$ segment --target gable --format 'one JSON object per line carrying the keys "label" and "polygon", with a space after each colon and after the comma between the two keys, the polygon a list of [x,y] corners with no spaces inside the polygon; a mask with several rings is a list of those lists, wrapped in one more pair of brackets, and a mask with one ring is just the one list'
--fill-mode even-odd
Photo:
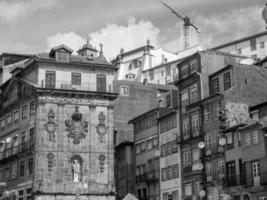
{"label": "gable", "polygon": [[33,87],[30,86],[13,78],[12,78],[9,83],[8,85],[3,92],[0,101],[1,109],[5,108],[22,100],[30,97],[33,96],[34,92],[34,91]]}

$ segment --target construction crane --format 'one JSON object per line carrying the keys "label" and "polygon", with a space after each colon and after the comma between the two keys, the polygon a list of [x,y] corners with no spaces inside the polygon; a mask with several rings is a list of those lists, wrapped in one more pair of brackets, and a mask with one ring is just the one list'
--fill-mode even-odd
{"label": "construction crane", "polygon": [[190,22],[190,18],[186,16],[184,17],[176,11],[169,5],[164,1],[162,0],[161,1],[163,4],[165,6],[172,11],[173,15],[174,14],[184,22],[184,47],[186,50],[189,46],[189,27],[191,26],[195,29],[197,33],[200,33],[199,29],[195,25]]}

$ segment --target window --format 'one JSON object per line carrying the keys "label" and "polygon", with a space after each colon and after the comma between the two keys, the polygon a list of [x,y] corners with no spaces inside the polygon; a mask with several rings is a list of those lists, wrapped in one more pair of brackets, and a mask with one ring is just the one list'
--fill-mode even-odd
{"label": "window", "polygon": [[179,197],[178,192],[178,190],[174,190],[176,191],[172,191],[172,200],[178,200],[178,195]]}
{"label": "window", "polygon": [[214,94],[219,93],[219,80],[220,79],[216,78],[212,80],[212,93]]}
{"label": "window", "polygon": [[177,153],[178,151],[178,146],[176,140],[173,140],[172,143],[172,151],[173,153]]}
{"label": "window", "polygon": [[259,142],[259,136],[258,131],[253,131],[252,134],[252,138],[253,144],[258,144]]}
{"label": "window", "polygon": [[191,152],[189,151],[184,151],[183,154],[183,163],[184,167],[192,165],[191,164]]}
{"label": "window", "polygon": [[104,75],[97,75],[97,91],[100,92],[106,92],[106,76]]}
{"label": "window", "polygon": [[267,200],[267,197],[265,196],[261,196],[260,198],[259,196],[259,200]]}
{"label": "window", "polygon": [[153,147],[153,139],[149,139],[147,142],[147,150],[151,150]]}
{"label": "window", "polygon": [[222,102],[223,101],[219,100],[215,102],[215,118],[218,118],[222,109]]}
{"label": "window", "polygon": [[177,118],[175,113],[171,118],[172,120],[172,129],[176,128],[177,126]]}
{"label": "window", "polygon": [[224,83],[224,90],[228,90],[231,86],[231,81],[230,72],[228,72],[223,75]]}
{"label": "window", "polygon": [[25,119],[27,116],[27,105],[26,105],[22,107],[22,119]]}
{"label": "window", "polygon": [[27,166],[28,173],[26,174],[30,175],[33,174],[33,158],[29,158],[28,161],[28,168]]}
{"label": "window", "polygon": [[263,40],[261,43],[260,41],[260,48],[263,49],[265,48],[265,44]]}
{"label": "window", "polygon": [[190,67],[191,73],[193,73],[197,71],[197,60],[195,59],[190,62]]}
{"label": "window", "polygon": [[250,133],[246,133],[245,136],[245,146],[250,146],[251,144],[251,138]]}
{"label": "window", "polygon": [[221,161],[218,161],[218,170],[219,174],[224,174],[225,172],[225,162],[223,160],[219,160]]}
{"label": "window", "polygon": [[167,180],[167,173],[166,168],[162,168],[161,171],[161,180],[163,181]]}
{"label": "window", "polygon": [[166,76],[170,76],[171,74],[171,66],[169,65],[167,66],[166,67]]}
{"label": "window", "polygon": [[200,149],[198,148],[194,148],[192,151],[192,155],[193,163],[195,161],[199,161],[200,159]]}
{"label": "window", "polygon": [[10,113],[7,117],[7,125],[10,126],[12,122],[12,115]]}
{"label": "window", "polygon": [[242,49],[240,48],[237,49],[237,54],[240,55],[242,54]]}
{"label": "window", "polygon": [[140,146],[141,148],[140,144],[136,144],[136,154],[140,154],[141,153],[141,149]]}
{"label": "window", "polygon": [[233,145],[233,134],[232,133],[228,133],[224,136],[226,136],[226,145]]}
{"label": "window", "polygon": [[5,119],[2,119],[1,122],[1,129],[4,129],[5,127]]}
{"label": "window", "polygon": [[141,152],[147,151],[146,150],[146,142],[141,142],[140,144],[140,148]]}
{"label": "window", "polygon": [[57,54],[57,60],[62,61],[68,61],[69,59],[69,54],[66,52],[62,51],[58,51]]}
{"label": "window", "polygon": [[71,84],[74,85],[81,85],[81,73],[76,73],[72,72],[71,75]]}
{"label": "window", "polygon": [[153,148],[159,147],[158,146],[158,139],[159,138],[155,137],[153,139]]}
{"label": "window", "polygon": [[14,114],[14,122],[17,122],[19,119],[19,111],[15,111]]}
{"label": "window", "polygon": [[188,66],[188,64],[186,64],[182,66],[181,69],[181,78],[185,78],[188,74],[188,69],[189,71]]}
{"label": "window", "polygon": [[190,92],[190,103],[194,103],[194,102],[198,101],[198,93],[197,86],[195,83],[191,88],[190,86],[189,92],[190,90],[189,94]]}
{"label": "window", "polygon": [[179,165],[177,164],[178,165],[174,165],[173,168],[173,178],[178,178],[179,176]]}
{"label": "window", "polygon": [[35,101],[32,101],[30,104],[30,115],[33,115],[35,112]]}
{"label": "window", "polygon": [[166,108],[172,107],[171,106],[171,94],[167,94],[169,95],[166,95]]}
{"label": "window", "polygon": [[0,181],[4,181],[4,169],[0,169]]}
{"label": "window", "polygon": [[206,166],[206,176],[208,177],[212,177],[212,167],[210,163],[207,163]]}
{"label": "window", "polygon": [[56,84],[56,72],[54,71],[46,71],[45,86],[47,88],[55,88]]}
{"label": "window", "polygon": [[167,167],[167,180],[169,180],[173,178],[172,174],[173,176],[173,170],[172,166],[168,166],[170,167]]}
{"label": "window", "polygon": [[154,71],[152,70],[150,71],[149,72],[149,76],[150,80],[154,80]]}
{"label": "window", "polygon": [[181,92],[181,98],[182,110],[183,114],[186,110],[186,107],[189,103],[189,99],[188,92],[189,91],[185,90]]}
{"label": "window", "polygon": [[23,160],[24,161],[20,161],[19,175],[21,177],[25,175],[25,161]]}
{"label": "window", "polygon": [[163,77],[164,75],[164,71],[162,69],[161,74]]}
{"label": "window", "polygon": [[160,133],[164,133],[166,129],[166,123],[165,122],[167,121],[163,120],[161,121],[160,122]]}
{"label": "window", "polygon": [[14,179],[17,177],[17,161],[14,161],[12,164],[12,171],[11,178]]}
{"label": "window", "polygon": [[5,169],[5,180],[9,180],[10,178],[10,169],[11,168],[7,167]]}
{"label": "window", "polygon": [[120,95],[123,96],[129,96],[129,87],[125,86],[121,86],[120,89]]}
{"label": "window", "polygon": [[18,200],[24,200],[24,190],[19,190],[18,193]]}
{"label": "window", "polygon": [[26,200],[31,200],[32,198],[32,188],[28,188],[27,190],[26,188],[26,196],[27,194]]}
{"label": "window", "polygon": [[183,118],[183,139],[188,139],[190,135],[189,134],[189,118],[185,118],[184,120]]}
{"label": "window", "polygon": [[205,105],[204,108],[204,119],[205,121],[210,120],[211,117],[210,112],[210,105],[208,104],[209,105]]}
{"label": "window", "polygon": [[185,196],[191,196],[192,194],[192,185],[193,184],[189,183],[184,185],[185,189]]}
{"label": "window", "polygon": [[192,115],[192,133],[193,137],[195,137],[199,136],[199,116],[197,112],[196,114]]}
{"label": "window", "polygon": [[250,40],[250,47],[251,51],[253,51],[257,49],[256,44],[256,38],[254,38]]}
{"label": "window", "polygon": [[210,135],[206,135],[205,138],[205,143],[206,143],[205,147],[206,151],[212,150],[211,149],[211,136]]}

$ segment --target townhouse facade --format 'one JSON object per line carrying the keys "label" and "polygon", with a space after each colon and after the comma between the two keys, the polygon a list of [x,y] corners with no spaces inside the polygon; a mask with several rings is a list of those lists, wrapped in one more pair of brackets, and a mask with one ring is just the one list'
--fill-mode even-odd
{"label": "townhouse facade", "polygon": [[266,57],[267,49],[266,45],[267,39],[267,31],[262,31],[264,32],[257,33],[249,36],[225,43],[215,47],[211,48],[211,50],[216,50],[230,53],[238,55],[244,55],[250,57],[251,57],[256,60],[258,59],[262,59]]}
{"label": "townhouse facade", "polygon": [[95,54],[95,51],[88,42],[82,48],[76,57],[72,55],[72,50],[63,44],[54,48],[48,53],[38,54],[29,59],[22,67],[14,67],[11,72],[13,77],[1,85],[1,93],[0,122],[1,126],[0,135],[1,141],[0,178],[3,184],[0,190],[2,199],[96,199],[100,197],[104,199],[115,199],[113,133],[114,125],[113,118],[114,108],[113,101],[117,96],[113,91],[112,83],[117,69],[106,60],[101,49],[99,56]]}
{"label": "townhouse facade", "polygon": [[177,114],[177,110],[171,110],[158,118],[159,133],[160,157],[160,194],[162,200],[169,200],[167,199],[177,200],[181,199],[182,195],[181,188],[181,164],[180,166],[181,152],[178,143],[180,139],[178,124]]}

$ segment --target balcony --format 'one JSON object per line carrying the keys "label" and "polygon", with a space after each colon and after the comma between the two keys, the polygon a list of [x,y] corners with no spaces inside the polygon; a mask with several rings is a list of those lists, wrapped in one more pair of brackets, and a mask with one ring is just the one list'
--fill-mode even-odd
{"label": "balcony", "polygon": [[234,175],[232,176],[227,176],[222,179],[223,183],[223,186],[226,187],[241,186],[245,186],[246,184],[246,176],[244,175]]}
{"label": "balcony", "polygon": [[[71,90],[80,90],[93,91],[97,91],[96,84],[96,83],[93,84],[89,82],[81,82],[81,84],[79,85],[75,85],[73,84],[69,81],[55,81],[55,84],[51,85],[46,84],[45,80],[42,80],[41,83],[41,87],[44,88],[58,89]],[[110,84],[105,86],[107,87],[106,88],[104,92],[113,92],[112,85]]]}
{"label": "balcony", "polygon": [[136,176],[136,183],[145,182],[146,182],[146,175],[144,174],[142,175],[140,175]]}
{"label": "balcony", "polygon": [[205,149],[205,158],[211,158],[219,156],[222,156],[224,154],[225,150],[223,146],[217,145],[211,145],[211,147]]}
{"label": "balcony", "polygon": [[146,175],[146,182],[149,183],[154,182],[158,182],[159,180],[159,171],[155,171],[157,170],[150,172],[149,171]]}
{"label": "balcony", "polygon": [[20,153],[24,153],[28,151],[30,151],[34,149],[34,141],[32,140],[28,140],[30,141],[27,141],[23,143],[16,145],[6,149],[2,152],[0,152],[0,161],[3,161],[14,156],[16,156]]}

